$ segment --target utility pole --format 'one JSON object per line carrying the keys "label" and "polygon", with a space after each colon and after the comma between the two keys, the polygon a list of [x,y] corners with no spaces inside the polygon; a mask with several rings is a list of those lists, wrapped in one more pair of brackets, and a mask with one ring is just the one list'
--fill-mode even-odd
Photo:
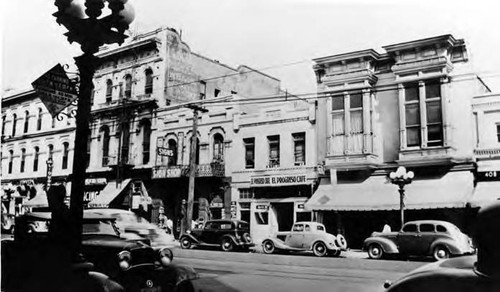
{"label": "utility pole", "polygon": [[193,214],[194,195],[195,183],[196,170],[197,166],[196,163],[197,147],[197,140],[198,112],[209,112],[205,109],[196,105],[187,105],[187,107],[193,110],[193,119],[192,132],[190,144],[190,151],[189,180],[188,195],[186,215],[184,218],[185,221],[183,233],[191,229],[191,225]]}

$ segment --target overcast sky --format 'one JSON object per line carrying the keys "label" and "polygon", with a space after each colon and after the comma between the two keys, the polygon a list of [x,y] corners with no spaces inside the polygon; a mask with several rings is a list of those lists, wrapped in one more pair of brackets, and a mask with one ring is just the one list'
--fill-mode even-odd
{"label": "overcast sky", "polygon": [[[263,71],[282,80],[282,87],[296,94],[315,92],[315,83],[311,59],[324,56],[371,48],[381,51],[381,46],[450,33],[456,37],[465,39],[477,72],[484,76],[492,75],[499,81],[500,49],[500,1],[456,1],[423,0],[417,1],[331,0],[129,0],[135,9],[136,17],[130,28],[135,32],[142,32],[162,26],[168,26],[182,31],[182,38],[193,51],[236,68],[240,63],[256,69],[275,67]],[[70,45],[63,35],[65,28],[58,25],[51,14],[55,12],[54,0],[2,0],[2,14],[2,89],[26,89],[31,87],[30,83],[57,63],[73,64],[72,58],[81,54],[79,45]],[[492,83],[494,89],[499,87]]]}

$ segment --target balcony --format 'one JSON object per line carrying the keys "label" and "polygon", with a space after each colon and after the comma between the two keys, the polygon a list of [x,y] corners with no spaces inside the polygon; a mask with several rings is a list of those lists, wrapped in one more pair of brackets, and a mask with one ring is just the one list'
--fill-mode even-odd
{"label": "balcony", "polygon": [[[171,166],[161,165],[159,166],[154,166],[152,170],[153,172],[152,179],[168,178],[172,178],[189,177],[189,165],[179,165]],[[214,162],[209,164],[202,164],[198,165],[195,173],[196,177],[225,177],[225,164],[220,162]]]}
{"label": "balcony", "polygon": [[379,163],[379,158],[374,151],[373,136],[372,134],[366,134],[358,133],[360,134],[341,135],[331,136],[327,137],[327,154],[325,163],[327,167],[341,170],[344,169],[364,169],[376,167]]}
{"label": "balcony", "polygon": [[500,147],[487,147],[489,148],[484,148],[474,149],[474,155],[476,159],[483,159],[500,158]]}

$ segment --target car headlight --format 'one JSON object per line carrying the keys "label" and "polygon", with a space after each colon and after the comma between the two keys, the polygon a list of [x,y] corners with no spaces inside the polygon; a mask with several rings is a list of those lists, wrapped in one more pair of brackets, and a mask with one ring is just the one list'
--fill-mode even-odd
{"label": "car headlight", "polygon": [[130,268],[131,257],[131,253],[128,251],[123,251],[118,254],[119,267],[124,271]]}
{"label": "car headlight", "polygon": [[163,266],[169,266],[173,259],[173,255],[172,251],[168,248],[162,248],[164,249],[160,249],[159,252],[160,261]]}

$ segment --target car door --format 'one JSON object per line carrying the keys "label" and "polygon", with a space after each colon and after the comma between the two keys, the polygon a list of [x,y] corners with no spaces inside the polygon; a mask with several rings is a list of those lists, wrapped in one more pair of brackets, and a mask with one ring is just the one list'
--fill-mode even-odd
{"label": "car door", "polygon": [[418,233],[418,227],[416,223],[408,223],[403,226],[402,230],[398,233],[397,240],[398,248],[400,253],[405,254],[415,254],[416,245],[416,241]]}
{"label": "car door", "polygon": [[203,243],[212,244],[214,240],[214,233],[217,228],[217,223],[215,222],[210,222],[210,221],[206,223],[203,229],[200,233],[200,238]]}
{"label": "car door", "polygon": [[435,225],[431,223],[423,223],[419,225],[419,231],[415,244],[415,254],[422,255],[429,254],[430,250],[430,247],[433,241],[436,239],[437,235],[435,228]]}
{"label": "car door", "polygon": [[306,222],[304,230],[303,245],[303,246],[305,249],[309,249],[311,248],[314,241],[319,238],[318,233],[313,229],[317,227],[316,226],[312,224],[307,224]]}
{"label": "car door", "polygon": [[292,230],[290,234],[286,237],[285,242],[287,245],[293,248],[301,248],[303,247],[304,233],[304,224],[300,223],[296,223],[292,228]]}

